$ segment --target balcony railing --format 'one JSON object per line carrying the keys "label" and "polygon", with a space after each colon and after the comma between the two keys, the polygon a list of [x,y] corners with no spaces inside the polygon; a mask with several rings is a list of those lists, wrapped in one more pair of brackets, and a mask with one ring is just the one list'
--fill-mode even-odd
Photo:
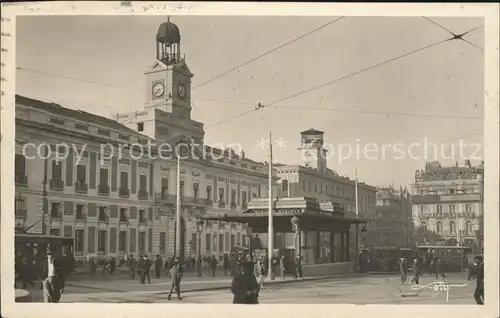
{"label": "balcony railing", "polygon": [[52,179],[49,184],[51,190],[60,191],[64,190],[64,180]]}
{"label": "balcony railing", "polygon": [[242,209],[246,210],[248,207],[248,203],[244,201],[243,203],[242,201],[242,206],[241,204]]}
{"label": "balcony railing", "polygon": [[237,207],[237,203],[234,201],[230,203],[230,207],[232,208],[236,208]]}
{"label": "balcony railing", "polygon": [[77,212],[76,215],[76,219],[79,220],[83,220],[87,219],[85,217],[85,213],[81,212]]}
{"label": "balcony railing", "polygon": [[88,191],[88,185],[83,181],[79,181],[75,182],[75,192],[80,193],[87,193]]}
{"label": "balcony railing", "polygon": [[157,193],[155,196],[155,200],[158,201],[171,202],[175,202],[176,198],[176,196],[165,192],[161,193]]}
{"label": "balcony railing", "polygon": [[141,200],[147,200],[148,198],[148,192],[144,190],[139,190],[138,193],[138,199]]}
{"label": "balcony railing", "polygon": [[15,184],[19,186],[26,186],[28,185],[27,176],[25,175],[20,175],[16,174],[15,177]]}
{"label": "balcony railing", "polygon": [[225,202],[223,201],[219,201],[218,203],[218,207],[221,208],[225,208]]}
{"label": "balcony railing", "polygon": [[110,190],[109,186],[105,185],[99,185],[98,188],[98,195],[103,196],[109,196]]}
{"label": "balcony railing", "polygon": [[145,218],[139,218],[139,224],[147,225],[148,220]]}
{"label": "balcony railing", "polygon": [[119,196],[123,198],[129,198],[130,196],[130,190],[126,188],[120,188],[119,191]]}
{"label": "balcony railing", "polygon": [[109,220],[109,216],[107,214],[103,213],[99,213],[99,216],[98,221],[101,222],[108,222]]}
{"label": "balcony railing", "polygon": [[53,219],[61,219],[62,213],[60,212],[51,212],[50,214],[50,218]]}
{"label": "balcony railing", "polygon": [[119,221],[121,223],[127,223],[129,222],[129,218],[126,216],[120,216]]}
{"label": "balcony railing", "polygon": [[15,212],[15,217],[18,218],[27,218],[27,209],[16,209]]}

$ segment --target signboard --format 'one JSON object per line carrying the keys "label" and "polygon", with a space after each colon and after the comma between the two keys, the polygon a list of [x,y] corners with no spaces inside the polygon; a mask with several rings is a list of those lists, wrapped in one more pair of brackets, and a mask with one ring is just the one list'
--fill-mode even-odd
{"label": "signboard", "polygon": [[481,196],[478,194],[467,194],[463,195],[445,195],[440,197],[440,201],[479,201],[481,200]]}

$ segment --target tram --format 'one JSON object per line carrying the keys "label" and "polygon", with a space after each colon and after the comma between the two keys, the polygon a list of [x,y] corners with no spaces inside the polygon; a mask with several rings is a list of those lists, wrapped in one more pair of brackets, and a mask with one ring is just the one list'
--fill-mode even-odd
{"label": "tram", "polygon": [[420,252],[417,250],[408,248],[386,247],[373,247],[375,248],[367,249],[363,250],[361,258],[366,259],[366,270],[373,272],[399,272],[399,261],[401,257],[405,257],[409,259],[420,258]]}
{"label": "tram", "polygon": [[422,256],[423,263],[423,267],[424,271],[431,271],[430,264],[431,264],[430,260],[433,258],[438,258],[442,259],[442,267],[445,272],[462,272],[468,268],[469,259],[469,255],[472,255],[472,248],[465,246],[433,246],[430,245],[426,246],[419,246],[417,247],[420,252]]}

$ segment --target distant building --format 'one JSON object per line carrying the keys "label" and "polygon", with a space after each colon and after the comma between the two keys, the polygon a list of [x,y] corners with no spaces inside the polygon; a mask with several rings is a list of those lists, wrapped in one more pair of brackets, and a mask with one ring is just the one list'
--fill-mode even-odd
{"label": "distant building", "polygon": [[454,245],[458,244],[473,247],[477,249],[483,249],[484,233],[483,219],[484,189],[483,179],[484,175],[484,162],[473,167],[468,159],[463,167],[458,165],[443,168],[439,162],[430,162],[426,164],[425,170],[417,170],[415,174],[415,181],[413,185],[412,208],[412,216],[418,245],[428,244],[437,245]]}
{"label": "distant building", "polygon": [[[277,171],[280,185],[274,196],[279,197],[307,197],[314,198],[321,202],[331,202],[338,203],[345,213],[346,216],[354,217],[356,204],[355,199],[355,180],[340,175],[327,167],[327,156],[326,151],[323,147],[324,132],[314,129],[310,129],[305,131],[301,132],[301,146],[300,150],[304,159],[303,165],[295,165],[275,164],[274,167]],[[371,220],[375,219],[376,213],[376,188],[359,181],[358,185],[359,217],[367,220]],[[366,243],[373,242],[374,230],[374,222],[367,222]],[[355,251],[355,231],[351,231],[351,249]],[[359,245],[363,244],[361,237]]]}
{"label": "distant building", "polygon": [[400,188],[398,192],[392,187],[381,187],[377,188],[377,204],[376,211],[377,217],[375,220],[375,231],[377,238],[377,245],[388,247],[412,247],[412,234],[413,232],[411,208],[411,198],[410,194],[406,189]]}

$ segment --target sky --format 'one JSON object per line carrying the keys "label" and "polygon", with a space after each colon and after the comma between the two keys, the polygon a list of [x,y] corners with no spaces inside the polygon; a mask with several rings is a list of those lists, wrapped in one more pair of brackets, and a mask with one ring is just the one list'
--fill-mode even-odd
{"label": "sky", "polygon": [[[482,157],[484,105],[484,51],[460,40],[448,41],[375,67],[380,63],[449,38],[451,34],[422,17],[346,17],[213,81],[205,82],[241,64],[338,18],[324,17],[174,16],[170,20],[179,26],[182,38],[181,49],[194,76],[192,95],[193,118],[204,123],[206,128],[205,143],[244,148],[246,157],[260,161],[268,160],[268,149],[258,141],[272,133],[274,161],[289,164],[301,164],[300,132],[312,128],[323,130],[329,154],[328,167],[345,176],[354,177],[356,169],[359,180],[375,186],[408,185],[412,182],[415,170],[424,168],[426,160],[439,160],[444,164],[462,164],[467,157],[478,164]],[[144,71],[155,62],[155,39],[157,28],[167,18],[159,16],[33,16],[17,18],[16,93],[28,97],[58,103],[65,107],[83,110],[107,117],[113,113],[140,110],[144,104]],[[482,18],[431,18],[457,35],[484,24]],[[484,28],[479,28],[463,37],[478,47],[484,48]],[[226,119],[255,108],[258,103],[270,106],[222,123]],[[330,82],[323,87],[303,94],[296,94]]]}

